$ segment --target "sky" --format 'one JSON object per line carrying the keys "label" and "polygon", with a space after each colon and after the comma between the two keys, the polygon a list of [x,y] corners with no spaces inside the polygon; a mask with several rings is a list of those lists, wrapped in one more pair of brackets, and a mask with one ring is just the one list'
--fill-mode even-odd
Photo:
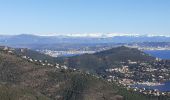
{"label": "sky", "polygon": [[41,34],[39,35],[48,34],[52,34],[56,33],[62,34],[73,33],[106,33],[104,34],[111,33],[116,33],[139,34],[145,34],[166,35],[170,35],[170,0],[0,0],[0,34],[12,35],[15,34]]}

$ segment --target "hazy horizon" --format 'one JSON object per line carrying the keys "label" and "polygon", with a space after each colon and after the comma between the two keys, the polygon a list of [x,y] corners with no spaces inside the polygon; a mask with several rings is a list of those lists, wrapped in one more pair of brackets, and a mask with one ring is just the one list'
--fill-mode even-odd
{"label": "hazy horizon", "polygon": [[22,33],[20,34],[0,34],[0,36],[13,36],[22,35],[26,35],[41,36],[63,36],[78,37],[108,37],[123,36],[138,36],[136,37],[141,36],[149,36],[150,37],[155,36],[159,36],[170,37],[170,34],[164,34],[166,35],[158,34],[136,34],[122,33],[57,33],[43,34],[32,34],[26,33]]}

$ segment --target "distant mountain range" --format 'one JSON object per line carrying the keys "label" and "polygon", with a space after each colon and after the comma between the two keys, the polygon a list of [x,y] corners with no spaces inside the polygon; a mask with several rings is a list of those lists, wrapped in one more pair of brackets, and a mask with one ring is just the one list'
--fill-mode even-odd
{"label": "distant mountain range", "polygon": [[46,49],[55,50],[77,49],[78,48],[84,49],[84,47],[91,48],[95,47],[96,48],[102,48],[106,46],[111,47],[118,45],[119,46],[129,44],[133,45],[134,43],[136,46],[136,42],[138,44],[144,43],[144,45],[147,43],[151,44],[151,46],[154,45],[159,42],[159,45],[157,46],[162,46],[163,44],[161,43],[170,43],[170,37],[166,36],[157,36],[139,35],[111,35],[100,35],[102,34],[97,35],[89,34],[91,35],[79,34],[73,34],[67,35],[69,34],[62,35],[46,36],[32,35],[26,34],[22,34],[20,35],[0,35],[0,45],[4,45],[16,48],[27,48],[35,50],[42,50]]}
{"label": "distant mountain range", "polygon": [[64,35],[46,36],[30,35],[26,34],[22,34],[20,35],[16,35],[8,36],[6,35],[0,36],[0,44],[6,44],[10,45],[21,44],[26,44],[24,45],[31,44],[48,44],[65,43],[124,43],[141,42],[170,42],[170,37],[166,36],[157,36],[139,35],[101,35],[93,36],[92,34],[90,35],[85,35],[81,34],[75,35],[77,34],[67,35],[69,34]]}

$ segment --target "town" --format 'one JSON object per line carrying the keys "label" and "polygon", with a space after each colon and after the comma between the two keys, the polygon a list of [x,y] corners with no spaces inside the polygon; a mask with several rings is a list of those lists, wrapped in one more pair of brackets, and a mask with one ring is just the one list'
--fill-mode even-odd
{"label": "town", "polygon": [[[53,57],[59,57],[68,56],[72,56],[86,54],[92,54],[96,52],[98,52],[110,49],[116,47],[122,46],[123,45],[130,48],[136,48],[142,51],[145,51],[150,50],[148,51],[157,50],[170,50],[170,46],[169,42],[163,43],[158,43],[154,42],[152,43],[149,42],[145,43],[123,43],[119,44],[118,42],[118,44],[112,43],[104,44],[100,43],[102,44],[97,44],[93,46],[92,46],[81,44],[78,45],[83,46],[81,45],[85,46],[77,49],[76,47],[68,46],[64,48],[68,48],[66,49],[64,49],[59,47],[56,49],[53,48],[49,49],[37,49],[35,50],[44,54],[46,54]],[[155,45],[156,44],[158,45]]]}
{"label": "town", "polygon": [[156,58],[156,61],[150,62],[136,62],[128,60],[127,62],[121,62],[121,65],[118,67],[116,67],[104,70],[106,71],[106,76],[107,80],[111,82],[115,82],[120,85],[121,85],[128,89],[126,90],[131,90],[145,94],[152,95],[156,96],[165,95],[169,96],[170,94],[169,92],[162,92],[156,89],[152,90],[144,88],[140,88],[135,86],[136,85],[153,86],[156,86],[163,85],[163,82],[170,80],[169,74],[170,72],[170,61],[160,60],[162,59]]}

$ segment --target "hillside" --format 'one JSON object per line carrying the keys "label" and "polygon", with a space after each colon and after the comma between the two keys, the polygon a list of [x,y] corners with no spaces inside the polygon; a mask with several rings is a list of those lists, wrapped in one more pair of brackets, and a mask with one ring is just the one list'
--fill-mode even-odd
{"label": "hillside", "polygon": [[134,48],[130,48],[123,46],[119,47],[117,47],[107,50],[95,53],[96,54],[86,54],[70,57],[66,57],[54,58],[50,56],[28,49],[15,49],[14,52],[15,54],[23,56],[21,55],[24,55],[30,57],[34,59],[45,61],[45,60],[51,63],[55,64],[56,62],[62,64],[63,66],[63,64],[73,68],[83,69],[85,70],[95,72],[93,71],[98,71],[111,67],[115,67],[119,66],[120,62],[124,62],[129,60],[134,61],[139,61],[143,62],[147,61],[151,61],[155,60],[155,58],[150,56],[147,54],[139,50]]}
{"label": "hillside", "polygon": [[57,59],[59,63],[63,63],[70,67],[82,69],[94,72],[95,71],[102,70],[111,67],[115,67],[119,66],[120,62],[124,62],[129,60],[134,61],[142,61],[140,62],[151,61],[155,59],[155,58],[148,55],[141,51],[137,49],[121,46],[121,47],[112,48],[112,49],[99,52],[98,52],[94,54],[86,54],[78,56],[69,57],[65,58],[59,58]]}
{"label": "hillside", "polygon": [[0,99],[3,100],[52,100],[50,99],[38,92],[36,92],[32,89],[24,88],[20,86],[12,85],[12,86],[10,85],[0,84]]}
{"label": "hillside", "polygon": [[[79,70],[77,70],[61,68],[61,64],[59,67],[54,67],[57,65],[48,65],[48,61],[46,65],[42,65],[42,63],[46,63],[44,62],[37,62],[38,60],[30,58],[26,59],[21,57],[28,53],[23,52],[23,54],[19,54],[24,50],[19,50],[19,51],[16,55],[16,49],[11,48],[7,48],[10,50],[4,50],[4,47],[0,47],[0,93],[4,94],[0,95],[3,100],[9,100],[12,98],[17,100],[18,98],[21,100],[26,100],[24,99],[31,100],[85,100],[137,100],[135,99],[142,100],[159,100],[158,98],[150,97],[149,97],[145,95],[136,93],[132,91],[128,91],[124,88],[113,83],[110,83],[103,79],[98,77],[98,76],[87,73],[85,73]],[[43,60],[47,57],[44,55],[39,54],[41,53],[33,52],[38,56],[42,56]],[[97,53],[93,55],[98,57],[104,55],[100,55],[100,53]],[[105,55],[110,55],[110,53],[101,53]],[[124,48],[128,49],[130,48],[122,47],[118,47],[120,48]],[[12,52],[9,51],[11,50]],[[102,51],[105,52],[107,51]],[[31,53],[30,56],[32,55]]]}
{"label": "hillside", "polygon": [[42,61],[46,60],[51,63],[55,63],[55,58],[51,57],[52,56],[46,55],[41,53],[30,49],[24,48],[16,48],[14,51],[15,54],[17,55],[31,57],[33,59],[42,60]]}
{"label": "hillside", "polygon": [[[7,84],[16,85],[20,87],[25,87],[23,88],[27,90],[27,86],[35,91],[37,91],[46,96],[42,99],[48,98],[47,97],[53,100],[103,100],[103,98],[107,99],[108,100],[121,100],[122,98],[112,86],[113,85],[103,80],[88,74],[83,73],[78,71],[59,69],[55,67],[51,66],[43,66],[33,62],[28,61],[14,54],[4,52],[0,51],[0,81],[3,83]],[[20,95],[25,96],[21,93],[20,92],[20,88],[18,93],[13,95]],[[13,86],[12,88],[11,86],[8,91],[13,91]],[[1,93],[4,89],[0,89]],[[7,92],[4,96],[9,94]],[[8,97],[7,99],[3,99],[5,100],[9,100]],[[30,97],[34,98],[34,95]],[[14,89],[15,90],[17,91],[17,89]],[[37,93],[32,93],[35,94]],[[32,94],[27,94],[30,95]],[[20,99],[23,100],[25,99]]]}
{"label": "hillside", "polygon": [[134,61],[146,61],[150,60],[149,61],[154,59],[154,58],[135,48],[130,48],[123,46],[119,47],[113,48],[112,49],[104,51],[99,52],[94,54],[94,55],[98,57],[102,57],[116,61],[125,61],[129,60]]}

